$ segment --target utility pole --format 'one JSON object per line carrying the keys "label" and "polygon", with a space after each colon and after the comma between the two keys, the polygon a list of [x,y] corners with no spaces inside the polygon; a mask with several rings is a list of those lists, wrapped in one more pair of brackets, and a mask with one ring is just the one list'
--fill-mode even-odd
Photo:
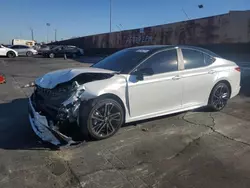
{"label": "utility pole", "polygon": [[57,29],[55,29],[55,43],[57,40]]}
{"label": "utility pole", "polygon": [[46,23],[47,29],[47,44],[49,41],[49,35],[48,37],[49,33],[49,29],[50,23]]}
{"label": "utility pole", "polygon": [[110,34],[112,31],[112,0],[110,0]]}
{"label": "utility pole", "polygon": [[33,41],[34,39],[34,35],[33,28],[30,28],[31,33],[31,37]]}

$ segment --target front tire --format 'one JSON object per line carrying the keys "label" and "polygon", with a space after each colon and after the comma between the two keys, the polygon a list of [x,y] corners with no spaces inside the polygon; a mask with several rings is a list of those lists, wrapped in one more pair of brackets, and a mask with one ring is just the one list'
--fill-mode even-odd
{"label": "front tire", "polygon": [[229,87],[226,83],[222,82],[221,82],[216,85],[215,86],[212,91],[210,95],[209,102],[208,106],[214,111],[219,111],[223,109],[226,105],[228,100],[230,97],[230,91]]}
{"label": "front tire", "polygon": [[98,98],[90,101],[86,104],[87,103],[82,103],[79,110],[79,124],[81,128],[83,134],[85,138],[89,138],[90,137],[96,140],[99,140],[108,138],[114,135],[120,128],[124,122],[124,111],[120,103],[115,100],[111,98],[104,97],[100,97]]}
{"label": "front tire", "polygon": [[54,58],[55,56],[55,54],[54,53],[50,53],[49,56],[49,58]]}
{"label": "front tire", "polygon": [[9,58],[13,58],[17,56],[16,55],[14,52],[10,51],[7,53],[7,57]]}

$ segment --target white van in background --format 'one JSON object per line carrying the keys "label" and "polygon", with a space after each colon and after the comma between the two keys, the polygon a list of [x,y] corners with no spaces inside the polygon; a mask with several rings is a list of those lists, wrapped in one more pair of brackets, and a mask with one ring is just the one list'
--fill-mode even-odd
{"label": "white van in background", "polygon": [[24,45],[32,47],[35,46],[36,42],[37,41],[31,40],[17,39],[13,39],[12,41],[12,45]]}

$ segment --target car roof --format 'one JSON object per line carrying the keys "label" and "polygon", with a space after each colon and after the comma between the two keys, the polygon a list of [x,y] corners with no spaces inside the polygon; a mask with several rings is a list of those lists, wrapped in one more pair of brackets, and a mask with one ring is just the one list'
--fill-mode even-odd
{"label": "car roof", "polygon": [[166,49],[180,48],[184,49],[182,48],[197,50],[210,55],[216,57],[220,57],[220,56],[209,50],[204,48],[194,46],[184,45],[150,45],[146,46],[142,46],[132,47],[128,49],[133,49],[137,50],[141,49],[144,50],[148,50],[152,52],[152,53]]}

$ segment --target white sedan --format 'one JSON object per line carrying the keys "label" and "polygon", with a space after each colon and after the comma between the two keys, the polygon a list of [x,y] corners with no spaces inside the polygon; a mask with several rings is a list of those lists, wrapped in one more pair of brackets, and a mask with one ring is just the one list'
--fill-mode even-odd
{"label": "white sedan", "polygon": [[10,48],[6,47],[2,45],[0,45],[0,56],[5,56],[10,58],[14,58],[14,57],[18,56],[18,53],[14,50]]}
{"label": "white sedan", "polygon": [[31,86],[35,86],[35,90],[29,100],[30,112],[29,116],[31,124],[35,133],[45,141],[48,141],[56,145],[60,145],[66,142],[72,143],[71,138],[60,132],[61,125],[67,122],[77,122],[84,136],[96,139],[102,139],[107,138],[115,134],[124,123],[136,121],[194,109],[204,106],[209,106],[213,111],[218,111],[224,108],[228,100],[238,94],[240,90],[240,69],[234,62],[224,59],[210,51],[200,48],[188,46],[142,46],[122,50],[104,59],[88,68],[84,67],[83,68],[60,70],[48,73],[37,79]]}

